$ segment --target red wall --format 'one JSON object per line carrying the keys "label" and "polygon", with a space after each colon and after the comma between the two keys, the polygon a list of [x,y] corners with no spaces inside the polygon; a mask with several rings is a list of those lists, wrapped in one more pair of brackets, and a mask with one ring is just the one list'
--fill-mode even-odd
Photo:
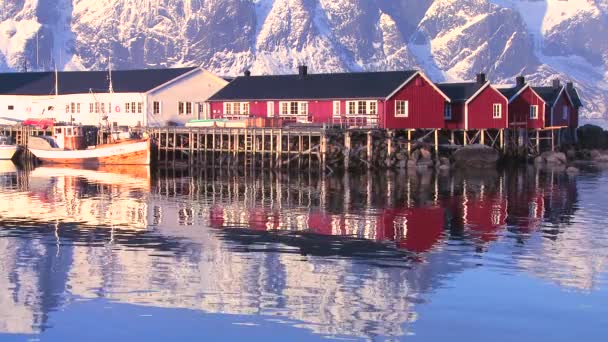
{"label": "red wall", "polygon": [[[554,106],[553,113],[553,122],[547,122],[547,126],[551,125],[552,126],[567,126],[571,124],[570,120],[571,120],[572,115],[575,115],[575,110],[572,104],[568,98],[566,93],[564,90],[556,102]],[[568,106],[569,115],[568,119],[564,120],[563,117],[563,110],[564,106]]]}
{"label": "red wall", "polygon": [[[529,86],[509,104],[509,109],[508,113],[510,126],[514,123],[526,123],[528,128],[544,128],[545,126],[544,120],[546,108],[545,107],[544,102]],[[534,120],[530,118],[530,105],[538,105],[538,119]],[[512,126],[517,127],[524,128],[524,125]]]}
{"label": "red wall", "polygon": [[[468,104],[468,129],[487,129],[508,128],[508,101],[501,93],[489,85]],[[493,119],[493,103],[502,103],[502,114],[500,119]]]}
{"label": "red wall", "polygon": [[[407,84],[386,102],[386,114],[381,121],[381,127],[391,129],[418,128],[444,128],[444,108],[445,98],[429,83],[422,76],[418,75]],[[395,117],[395,100],[407,100],[409,106],[407,118]]]}
{"label": "red wall", "polygon": [[464,103],[452,103],[451,105],[452,111],[451,116],[452,114],[452,119],[450,120],[446,120],[445,123],[447,129],[464,129]]}

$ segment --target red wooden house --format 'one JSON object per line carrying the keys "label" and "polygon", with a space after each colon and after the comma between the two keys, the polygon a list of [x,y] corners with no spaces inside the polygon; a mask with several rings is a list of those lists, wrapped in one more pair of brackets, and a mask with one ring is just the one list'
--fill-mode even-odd
{"label": "red wooden house", "polygon": [[502,94],[509,99],[508,111],[509,115],[509,128],[520,128],[541,129],[545,127],[545,121],[546,103],[542,96],[534,90],[532,86],[526,83],[523,76],[516,77],[516,83],[515,87],[499,89]]}
{"label": "red wooden house", "polygon": [[435,129],[445,127],[443,115],[444,103],[451,101],[443,92],[420,71],[364,72],[350,73],[308,74],[306,66],[301,66],[297,75],[252,76],[247,72],[244,76],[238,77],[208,100],[213,118],[277,117],[290,121],[325,123],[336,123],[357,126],[371,126],[389,129],[404,129],[408,128]]}
{"label": "red wooden house", "polygon": [[[545,103],[545,127],[570,127],[574,124],[578,125],[578,108],[570,97],[570,95],[565,86],[563,86],[557,78],[553,82],[552,86],[538,87],[532,87],[533,90],[542,97]],[[576,119],[572,118],[576,115]]]}
{"label": "red wooden house", "polygon": [[446,128],[456,130],[499,129],[508,128],[508,99],[487,81],[485,74],[478,74],[476,82],[452,83],[443,83],[437,84],[438,88],[449,97],[450,101],[445,104],[444,115],[446,124]]}
{"label": "red wooden house", "polygon": [[570,118],[569,126],[572,128],[577,128],[579,125],[579,115],[580,109],[583,105],[578,93],[578,92],[571,81],[566,84],[566,92],[571,100],[573,105],[573,109],[572,114]]}

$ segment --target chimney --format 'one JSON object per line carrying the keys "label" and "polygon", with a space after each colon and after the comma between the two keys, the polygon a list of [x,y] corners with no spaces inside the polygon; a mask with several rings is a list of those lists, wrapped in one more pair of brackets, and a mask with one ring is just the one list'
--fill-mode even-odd
{"label": "chimney", "polygon": [[568,90],[573,90],[574,88],[573,82],[567,82],[566,86]]}
{"label": "chimney", "polygon": [[552,85],[554,89],[558,89],[562,86],[561,85],[559,78],[557,78],[553,80]]}
{"label": "chimney", "polygon": [[517,77],[516,78],[516,86],[519,88],[523,87],[526,84],[525,77],[521,75]]}
{"label": "chimney", "polygon": [[484,73],[481,73],[477,74],[477,83],[480,84],[485,84],[486,82],[486,74]]}
{"label": "chimney", "polygon": [[251,72],[250,70],[246,70],[244,73],[245,78],[246,77],[250,77],[251,76]]}
{"label": "chimney", "polygon": [[300,77],[302,78],[306,76],[307,74],[307,67],[306,65],[302,65],[298,67],[298,72]]}

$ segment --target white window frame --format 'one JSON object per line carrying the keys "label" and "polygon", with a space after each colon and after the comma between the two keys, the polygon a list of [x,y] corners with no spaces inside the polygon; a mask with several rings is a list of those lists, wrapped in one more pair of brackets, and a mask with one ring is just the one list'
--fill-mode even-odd
{"label": "white window frame", "polygon": [[444,120],[452,120],[452,108],[451,103],[446,102],[445,104],[444,102]]}
{"label": "white window frame", "polygon": [[[400,117],[405,118],[409,117],[409,101],[407,100],[396,100],[395,103],[395,117]],[[404,106],[402,111],[400,107],[399,109],[401,103]]]}
{"label": "white window frame", "polygon": [[273,117],[275,116],[275,112],[274,103],[273,101],[269,101],[268,103],[267,101],[267,117]]}
{"label": "white window frame", "polygon": [[538,115],[539,107],[538,105],[532,105],[530,106],[529,119],[533,120],[537,120],[538,119]]}
{"label": "white window frame", "polygon": [[153,101],[153,115],[159,115],[161,112],[160,107],[161,109],[160,102],[161,101]]}
{"label": "white window frame", "polygon": [[341,101],[333,101],[333,116],[336,117],[340,117],[341,115]]}
{"label": "white window frame", "polygon": [[250,113],[250,103],[248,102],[224,102],[223,105],[223,111],[224,115],[230,115],[234,116],[243,115],[249,115]]}
{"label": "white window frame", "polygon": [[563,115],[562,119],[564,120],[568,120],[569,114],[569,107],[566,105],[563,106],[562,117]]}
{"label": "white window frame", "polygon": [[185,102],[185,115],[191,116],[193,113],[193,103],[191,102]]}
{"label": "white window frame", "polygon": [[177,114],[180,115],[184,115],[185,111],[185,102],[181,101],[178,101],[177,104]]}
{"label": "white window frame", "polygon": [[[279,101],[280,116],[287,116],[291,117],[300,116],[307,116],[309,111],[308,110],[309,105],[307,101]],[[295,113],[294,111],[295,108]]]}
{"label": "white window frame", "polygon": [[[356,100],[354,101],[346,101],[346,116],[372,116],[378,114],[378,101],[372,100]],[[372,106],[375,105],[375,111],[372,112]],[[340,101],[334,101],[334,107],[338,102]],[[340,116],[336,115],[334,112],[334,116]]]}
{"label": "white window frame", "polygon": [[[492,114],[493,119],[501,119],[502,117],[502,104],[498,103],[494,103],[493,105],[493,109]],[[498,112],[497,110],[498,108]]]}

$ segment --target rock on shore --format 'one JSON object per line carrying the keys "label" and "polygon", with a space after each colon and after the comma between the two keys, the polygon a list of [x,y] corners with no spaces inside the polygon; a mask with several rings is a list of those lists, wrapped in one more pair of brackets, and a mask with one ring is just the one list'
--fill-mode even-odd
{"label": "rock on shore", "polygon": [[465,146],[455,151],[452,157],[456,166],[463,168],[489,168],[496,167],[499,157],[499,152],[495,149],[488,146],[477,144]]}

